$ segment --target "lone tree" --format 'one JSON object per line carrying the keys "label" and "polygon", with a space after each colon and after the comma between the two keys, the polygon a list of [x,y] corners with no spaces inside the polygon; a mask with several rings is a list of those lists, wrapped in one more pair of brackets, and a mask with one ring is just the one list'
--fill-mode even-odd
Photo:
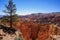
{"label": "lone tree", "polygon": [[9,0],[8,5],[5,5],[6,9],[5,11],[4,9],[4,12],[9,14],[10,18],[10,27],[12,27],[12,18],[13,20],[12,16],[16,13],[16,5],[12,3],[14,2],[11,0]]}

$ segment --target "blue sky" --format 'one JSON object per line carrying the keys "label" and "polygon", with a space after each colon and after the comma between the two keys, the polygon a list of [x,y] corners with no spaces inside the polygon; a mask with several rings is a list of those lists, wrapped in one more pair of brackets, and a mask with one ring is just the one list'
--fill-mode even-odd
{"label": "blue sky", "polygon": [[[43,13],[56,12],[60,12],[60,0],[13,0],[14,4],[16,4],[17,10],[17,12],[16,13],[20,15],[25,15],[33,13]],[[8,4],[8,0],[0,0],[0,15],[5,15],[7,14],[2,11],[6,9],[5,8],[4,4]]]}

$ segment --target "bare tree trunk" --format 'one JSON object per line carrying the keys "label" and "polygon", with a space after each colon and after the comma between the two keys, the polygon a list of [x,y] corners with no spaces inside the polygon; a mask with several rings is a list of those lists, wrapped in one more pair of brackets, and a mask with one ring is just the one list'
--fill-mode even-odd
{"label": "bare tree trunk", "polygon": [[12,27],[12,11],[10,14],[10,27]]}

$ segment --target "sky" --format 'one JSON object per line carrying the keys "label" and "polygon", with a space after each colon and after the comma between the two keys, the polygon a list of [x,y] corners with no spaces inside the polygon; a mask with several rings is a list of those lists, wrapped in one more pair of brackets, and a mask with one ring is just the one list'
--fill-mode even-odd
{"label": "sky", "polygon": [[[13,0],[14,4],[16,4],[16,8],[17,8],[16,14],[21,15],[26,15],[34,13],[47,13],[56,12],[60,12],[60,0]],[[0,15],[5,15],[7,14],[2,11],[6,9],[4,5],[7,4],[8,4],[8,0],[0,0]]]}

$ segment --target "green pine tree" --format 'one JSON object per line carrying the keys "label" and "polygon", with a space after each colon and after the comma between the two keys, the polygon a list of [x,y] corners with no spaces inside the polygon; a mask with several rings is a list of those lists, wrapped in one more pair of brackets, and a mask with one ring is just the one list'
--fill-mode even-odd
{"label": "green pine tree", "polygon": [[11,0],[9,0],[8,5],[5,5],[6,9],[5,11],[4,9],[4,12],[9,14],[10,18],[10,27],[12,27],[12,17],[16,12],[16,5],[12,3],[14,2]]}

